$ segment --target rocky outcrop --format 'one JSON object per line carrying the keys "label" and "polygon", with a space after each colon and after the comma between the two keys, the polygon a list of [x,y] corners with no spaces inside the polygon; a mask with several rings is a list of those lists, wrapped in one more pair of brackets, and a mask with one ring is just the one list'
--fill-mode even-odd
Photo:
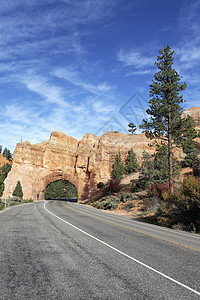
{"label": "rocky outcrop", "polygon": [[[46,188],[49,183],[61,179],[66,179],[75,185],[78,191],[79,199],[86,197],[92,193],[97,183],[101,181],[106,182],[111,176],[114,161],[119,150],[124,158],[129,150],[133,148],[138,159],[141,159],[143,150],[148,150],[149,141],[144,134],[136,135],[130,135],[117,132],[108,132],[100,137],[92,134],[85,134],[79,143],[75,138],[70,137],[59,131],[53,131],[49,140],[38,144],[32,145],[27,141],[22,143],[18,143],[14,152],[12,169],[5,182],[4,198],[11,196],[18,180],[21,182],[24,196],[27,199],[32,198],[35,200],[44,198]],[[150,153],[155,150],[149,149]]]}
{"label": "rocky outcrop", "polygon": [[[94,190],[98,182],[105,182],[110,179],[115,159],[119,149],[124,160],[129,150],[133,148],[137,158],[140,162],[144,150],[153,153],[155,149],[149,146],[149,141],[144,134],[134,135],[125,134],[118,132],[108,132],[99,137],[92,134],[85,134],[83,138],[79,141],[59,131],[53,131],[49,140],[38,144],[32,145],[27,141],[17,144],[16,148],[14,152],[12,169],[5,181],[5,188],[3,196],[5,198],[11,196],[18,180],[21,182],[24,196],[25,199],[33,198],[35,200],[44,199],[45,191],[48,184],[59,179],[66,179],[75,185],[80,199],[90,196]],[[199,126],[199,115],[200,109],[194,108],[186,111],[189,114],[194,113],[197,126]],[[181,159],[184,155],[177,149],[175,154]]]}

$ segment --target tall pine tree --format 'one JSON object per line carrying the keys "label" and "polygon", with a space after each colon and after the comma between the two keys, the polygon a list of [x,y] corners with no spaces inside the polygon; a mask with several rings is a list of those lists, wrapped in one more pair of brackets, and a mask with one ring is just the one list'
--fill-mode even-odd
{"label": "tall pine tree", "polygon": [[158,55],[155,64],[159,70],[154,76],[154,80],[152,80],[152,84],[150,86],[150,99],[149,103],[150,107],[147,111],[151,118],[143,120],[143,124],[140,126],[145,130],[147,138],[159,138],[163,140],[166,144],[168,149],[168,168],[169,188],[169,192],[172,193],[173,191],[173,163],[172,148],[173,144],[182,133],[180,129],[180,122],[182,109],[180,105],[183,101],[183,96],[178,93],[186,89],[186,83],[180,83],[181,78],[177,72],[173,67],[173,56],[175,52],[171,50],[170,45],[164,47],[164,51],[159,50],[160,55]]}

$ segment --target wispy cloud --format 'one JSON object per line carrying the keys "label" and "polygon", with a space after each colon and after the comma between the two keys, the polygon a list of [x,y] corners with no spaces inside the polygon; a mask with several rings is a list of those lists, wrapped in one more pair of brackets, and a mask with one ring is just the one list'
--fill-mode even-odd
{"label": "wispy cloud", "polygon": [[115,89],[115,86],[112,86],[105,82],[102,82],[95,85],[82,79],[80,73],[73,67],[69,67],[64,69],[62,68],[56,69],[52,74],[71,83],[72,84],[79,87],[84,90],[91,93],[96,95],[100,95],[106,93]]}
{"label": "wispy cloud", "polygon": [[126,66],[132,66],[138,69],[149,67],[153,66],[155,59],[154,57],[147,56],[142,53],[141,51],[135,50],[126,51],[121,49],[117,54],[117,59],[121,62]]}
{"label": "wispy cloud", "polygon": [[24,76],[24,75],[19,76],[20,81],[25,85],[27,89],[40,95],[46,102],[59,105],[63,107],[63,108],[68,106],[68,103],[64,100],[63,90],[59,87],[48,82],[44,77],[32,74],[29,74]]}

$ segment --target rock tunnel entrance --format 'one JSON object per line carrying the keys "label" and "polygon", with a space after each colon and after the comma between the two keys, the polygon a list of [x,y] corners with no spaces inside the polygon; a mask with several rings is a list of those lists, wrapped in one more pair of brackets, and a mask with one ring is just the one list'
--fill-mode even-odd
{"label": "rock tunnel entrance", "polygon": [[61,179],[52,182],[47,185],[45,192],[45,200],[66,200],[72,202],[77,202],[78,200],[78,196],[77,191],[75,185],[71,183],[72,182],[65,180]]}

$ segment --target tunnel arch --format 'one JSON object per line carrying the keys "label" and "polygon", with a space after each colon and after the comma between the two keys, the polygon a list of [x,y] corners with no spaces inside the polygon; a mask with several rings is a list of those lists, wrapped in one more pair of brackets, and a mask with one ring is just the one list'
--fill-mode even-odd
{"label": "tunnel arch", "polygon": [[51,183],[56,181],[63,180],[67,181],[74,185],[76,189],[77,193],[77,200],[79,196],[79,192],[78,185],[75,178],[71,175],[63,173],[59,170],[60,171],[54,171],[43,177],[38,178],[35,182],[33,186],[33,199],[37,200],[41,200],[45,199],[45,194],[47,186]]}
{"label": "tunnel arch", "polygon": [[70,181],[62,179],[59,179],[48,184],[45,191],[45,200],[66,200],[70,201],[77,202],[77,190],[74,184],[73,185]]}

